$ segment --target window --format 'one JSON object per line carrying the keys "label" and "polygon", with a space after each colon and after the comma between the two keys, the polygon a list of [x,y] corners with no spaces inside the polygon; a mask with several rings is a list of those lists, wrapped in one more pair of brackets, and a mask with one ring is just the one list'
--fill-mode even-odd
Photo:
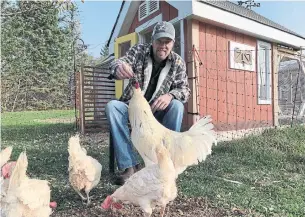
{"label": "window", "polygon": [[259,41],[258,42],[258,51],[257,53],[258,57],[257,62],[258,60],[257,69],[257,75],[258,95],[258,104],[271,104],[272,98],[271,93],[272,95],[272,90],[271,75],[272,71],[271,70],[271,62],[272,64],[271,55],[271,44],[265,42]]}
{"label": "window", "polygon": [[151,43],[151,41],[152,31],[147,31],[146,33],[142,34],[144,44],[145,43]]}
{"label": "window", "polygon": [[142,20],[151,14],[159,10],[159,0],[146,0],[139,6],[138,13],[138,18],[140,22]]}

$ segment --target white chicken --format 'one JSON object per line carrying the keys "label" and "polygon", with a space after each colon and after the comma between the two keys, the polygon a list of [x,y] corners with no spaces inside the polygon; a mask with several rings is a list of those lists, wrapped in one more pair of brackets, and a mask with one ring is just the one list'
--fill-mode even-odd
{"label": "white chicken", "polygon": [[7,178],[9,177],[9,168],[15,164],[14,162],[7,163],[10,159],[12,151],[12,147],[10,146],[0,151],[0,166],[1,170],[0,183],[0,196],[1,194],[0,201],[0,205],[1,213],[4,206],[3,200],[5,198],[9,183]]}
{"label": "white chicken", "polygon": [[68,149],[69,155],[69,169],[68,167],[69,175],[69,179],[70,183],[73,188],[80,196],[82,200],[86,200],[86,197],[81,194],[82,189],[86,193],[87,199],[87,205],[91,204],[90,203],[90,199],[89,194],[92,189],[98,185],[101,176],[102,166],[98,161],[90,156],[88,156],[86,150],[80,146],[80,142],[79,135],[75,135],[69,139],[69,145]]}
{"label": "white chicken", "polygon": [[102,209],[117,208],[121,208],[120,202],[127,203],[131,203],[140,206],[144,212],[146,217],[151,216],[153,209],[156,205],[161,206],[161,217],[163,217],[165,211],[166,205],[177,197],[176,176],[175,169],[173,163],[170,158],[168,151],[162,146],[158,146],[156,149],[156,153],[158,164],[154,164],[144,168],[131,176],[127,180],[124,185],[119,188],[111,195],[106,198],[102,205]]}
{"label": "white chicken", "polygon": [[7,217],[49,217],[53,211],[50,207],[50,189],[48,181],[28,178],[26,174],[28,163],[27,157],[25,152],[21,152],[15,166],[9,179],[9,183],[7,193],[4,200],[5,204],[4,211],[4,215]]}
{"label": "white chicken", "polygon": [[142,93],[138,82],[134,80],[133,87],[133,95],[130,101],[128,110],[129,114],[129,120],[132,128],[131,139],[133,144],[145,162],[145,166],[147,166],[157,162],[157,156],[156,158],[155,148],[159,146],[163,146],[167,148],[169,152],[175,168],[177,176],[183,172],[188,166],[197,164],[205,160],[207,156],[211,153],[213,143],[217,144],[215,131],[213,130],[214,126],[211,122],[211,117],[209,116],[202,118],[187,131],[183,132],[176,132],[168,129],[157,121],[152,112],[150,105],[144,97]]}

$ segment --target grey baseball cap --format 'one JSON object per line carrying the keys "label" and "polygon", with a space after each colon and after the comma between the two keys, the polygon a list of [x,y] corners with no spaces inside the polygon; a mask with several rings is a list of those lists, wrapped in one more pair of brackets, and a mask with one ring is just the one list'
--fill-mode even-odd
{"label": "grey baseball cap", "polygon": [[156,24],[153,30],[152,36],[152,40],[156,40],[160,38],[165,37],[172,39],[174,42],[175,40],[175,30],[173,25],[169,22],[168,22],[163,21]]}

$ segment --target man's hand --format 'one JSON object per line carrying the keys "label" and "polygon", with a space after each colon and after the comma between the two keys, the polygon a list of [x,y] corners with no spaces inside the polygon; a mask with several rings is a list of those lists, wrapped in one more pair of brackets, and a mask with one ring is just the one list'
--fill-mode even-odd
{"label": "man's hand", "polygon": [[132,78],[134,75],[133,71],[130,65],[124,62],[120,62],[122,63],[119,63],[117,68],[116,75],[119,80]]}
{"label": "man's hand", "polygon": [[154,103],[151,106],[152,112],[165,110],[168,106],[173,98],[174,97],[170,94],[168,93],[166,94],[165,94],[156,99]]}

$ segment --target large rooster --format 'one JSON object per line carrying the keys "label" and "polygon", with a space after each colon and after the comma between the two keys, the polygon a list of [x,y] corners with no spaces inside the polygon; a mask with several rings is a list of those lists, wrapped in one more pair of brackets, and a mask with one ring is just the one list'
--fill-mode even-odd
{"label": "large rooster", "polygon": [[131,135],[131,139],[133,144],[145,162],[145,166],[147,166],[157,162],[157,156],[156,158],[155,148],[159,146],[165,146],[168,150],[175,167],[177,176],[183,172],[188,166],[197,164],[205,160],[208,155],[211,154],[212,145],[217,143],[213,124],[211,122],[211,117],[209,116],[203,117],[186,132],[176,132],[168,129],[157,121],[152,112],[150,105],[144,97],[142,93],[138,82],[135,80],[133,83],[133,95],[129,103],[129,118],[132,130]]}

